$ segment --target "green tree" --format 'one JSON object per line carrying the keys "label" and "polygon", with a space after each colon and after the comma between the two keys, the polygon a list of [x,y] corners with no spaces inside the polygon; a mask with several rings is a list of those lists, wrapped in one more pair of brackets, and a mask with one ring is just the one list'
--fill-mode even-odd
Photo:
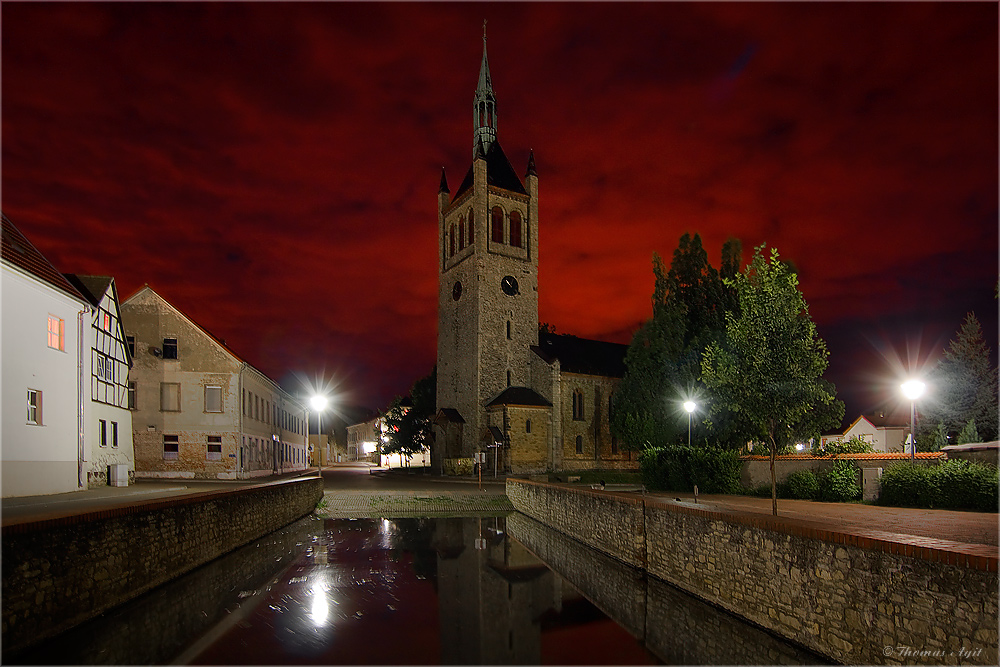
{"label": "green tree", "polygon": [[975,420],[970,419],[965,425],[959,434],[957,440],[957,444],[981,443],[982,441],[977,429]]}
{"label": "green tree", "polygon": [[998,427],[998,414],[997,369],[990,363],[990,351],[983,337],[981,326],[974,313],[970,312],[929,378],[933,394],[924,401],[921,412],[928,427],[942,421],[948,433],[957,433],[970,420],[975,420],[979,434],[988,441],[997,439]]}
{"label": "green tree", "polygon": [[[658,253],[653,256],[654,288],[652,299],[652,318],[643,325],[633,338],[625,359],[626,374],[613,395],[612,429],[626,447],[633,450],[679,442],[687,439],[687,421],[680,407],[684,400],[694,399],[703,408],[708,399],[700,379],[700,359],[706,345],[722,337],[724,331],[727,293],[717,270],[711,266],[699,236],[685,233],[680,239],[668,271]],[[740,253],[739,240],[730,239],[724,249],[724,261],[728,267],[738,264]],[[706,423],[713,429],[713,439],[726,439],[728,423],[723,413]],[[703,439],[706,430],[699,429]]]}
{"label": "green tree", "polygon": [[415,382],[410,391],[412,406],[404,406],[402,398],[397,396],[383,415],[383,421],[386,428],[386,442],[383,450],[383,454],[400,454],[407,456],[418,453],[430,444],[431,428],[429,419],[436,410],[436,366],[429,375]]}
{"label": "green tree", "polygon": [[[832,384],[823,381],[822,375],[827,366],[828,352],[808,312],[808,306],[798,287],[798,276],[788,265],[782,262],[776,249],[772,248],[769,260],[762,254],[764,246],[757,247],[750,265],[732,281],[739,297],[740,314],[726,314],[726,340],[712,343],[704,353],[701,366],[702,378],[715,397],[720,408],[727,408],[737,414],[748,437],[766,444],[770,455],[772,510],[777,515],[777,488],[774,466],[777,452],[805,429],[831,427],[840,421],[833,418],[839,411],[828,406],[837,401]],[[817,410],[826,416],[825,421],[816,418]]]}

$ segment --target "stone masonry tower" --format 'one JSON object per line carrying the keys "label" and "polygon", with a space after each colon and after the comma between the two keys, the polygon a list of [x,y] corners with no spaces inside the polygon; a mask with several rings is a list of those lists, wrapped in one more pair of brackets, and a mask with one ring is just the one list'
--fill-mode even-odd
{"label": "stone masonry tower", "polygon": [[537,179],[532,153],[523,183],[503,152],[497,137],[497,106],[489,70],[484,29],[481,67],[473,104],[473,162],[455,194],[451,196],[443,169],[438,197],[439,305],[437,368],[437,414],[435,429],[434,467],[449,466],[448,459],[468,458],[481,449],[487,431],[485,404],[509,386],[530,386],[529,354],[538,341],[538,222]]}

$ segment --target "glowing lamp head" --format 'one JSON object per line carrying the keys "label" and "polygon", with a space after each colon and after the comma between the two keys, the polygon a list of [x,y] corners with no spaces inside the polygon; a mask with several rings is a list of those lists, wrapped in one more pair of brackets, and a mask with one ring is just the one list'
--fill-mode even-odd
{"label": "glowing lamp head", "polygon": [[310,398],[310,404],[312,408],[318,412],[324,410],[328,404],[328,400],[325,396],[319,395],[315,395]]}
{"label": "glowing lamp head", "polygon": [[697,406],[693,401],[686,401],[683,405],[686,412],[690,413],[694,412]]}
{"label": "glowing lamp head", "polygon": [[905,397],[912,401],[918,399],[924,392],[926,384],[919,380],[909,380],[900,386]]}

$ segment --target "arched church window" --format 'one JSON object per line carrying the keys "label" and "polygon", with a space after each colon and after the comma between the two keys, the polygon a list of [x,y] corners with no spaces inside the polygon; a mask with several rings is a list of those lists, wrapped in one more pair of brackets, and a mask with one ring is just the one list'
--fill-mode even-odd
{"label": "arched church window", "polygon": [[455,254],[455,226],[456,225],[452,224],[449,231],[449,258]]}
{"label": "arched church window", "polygon": [[584,420],[584,399],[582,391],[576,389],[573,393],[573,420]]}
{"label": "arched church window", "polygon": [[473,245],[475,241],[475,236],[474,229],[475,231],[474,217],[472,208],[470,208],[468,212],[468,244]]}
{"label": "arched church window", "polygon": [[517,211],[512,211],[510,215],[510,246],[519,248],[522,247],[522,221],[520,213]]}
{"label": "arched church window", "polygon": [[504,243],[504,217],[503,210],[499,207],[494,207],[491,212],[491,238],[494,243]]}
{"label": "arched church window", "polygon": [[463,250],[465,246],[465,225],[464,218],[460,216],[458,228],[459,232],[459,240],[458,247],[459,251]]}
{"label": "arched church window", "polygon": [[576,454],[583,454],[583,441],[582,436],[577,435],[575,441]]}

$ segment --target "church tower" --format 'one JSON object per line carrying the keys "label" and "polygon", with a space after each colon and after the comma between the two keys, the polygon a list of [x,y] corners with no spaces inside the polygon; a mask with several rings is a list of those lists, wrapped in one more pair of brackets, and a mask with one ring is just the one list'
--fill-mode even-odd
{"label": "church tower", "polygon": [[438,196],[439,280],[437,375],[437,415],[435,427],[434,467],[448,469],[448,459],[467,459],[480,450],[488,436],[486,405],[509,387],[530,386],[530,347],[538,344],[538,223],[537,178],[532,154],[522,182],[499,145],[497,104],[488,64],[484,23],[483,52],[478,82],[473,101],[473,161],[460,185],[452,196],[443,169]]}

